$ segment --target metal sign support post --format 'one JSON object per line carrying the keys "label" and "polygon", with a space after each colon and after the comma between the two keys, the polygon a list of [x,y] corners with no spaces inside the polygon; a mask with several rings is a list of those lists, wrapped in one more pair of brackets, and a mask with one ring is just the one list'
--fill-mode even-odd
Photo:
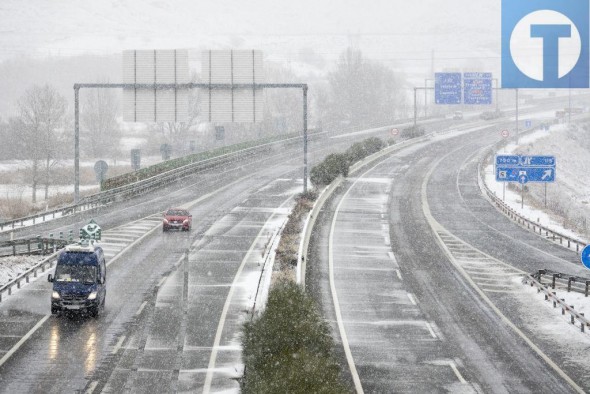
{"label": "metal sign support post", "polygon": [[524,183],[521,183],[521,209],[523,209],[524,203]]}
{"label": "metal sign support post", "polygon": [[544,205],[546,209],[547,206],[547,183],[544,183]]}
{"label": "metal sign support post", "polygon": [[304,167],[303,188],[303,193],[307,193],[308,164],[307,159],[308,142],[307,131],[307,95],[308,89],[307,85],[302,87],[303,95],[303,140]]}
{"label": "metal sign support post", "polygon": [[432,90],[435,88],[433,87],[414,87],[414,118],[413,125],[414,129],[416,128],[417,124],[417,90],[422,89],[424,89],[426,94],[426,90]]}
{"label": "metal sign support post", "polygon": [[501,183],[503,184],[503,196],[502,200],[505,201],[505,192],[506,186],[505,182]]}
{"label": "metal sign support post", "polygon": [[568,124],[572,123],[571,122],[571,114],[572,110],[571,101],[571,75],[568,79],[569,88],[568,89],[568,108],[569,106],[568,115]]}
{"label": "metal sign support post", "polygon": [[493,78],[493,80],[495,83],[495,87],[496,95],[495,99],[496,103],[496,113],[500,112],[499,111],[499,95],[498,84],[498,80],[497,78]]}
{"label": "metal sign support post", "polygon": [[518,88],[515,89],[516,105],[516,145],[518,145],[519,141],[519,123],[518,100],[519,102],[518,93]]}
{"label": "metal sign support post", "polygon": [[414,120],[413,125],[414,129],[416,128],[417,120],[417,108],[416,97],[416,93],[418,88],[416,87],[414,87]]}
{"label": "metal sign support post", "polygon": [[74,85],[75,95],[75,134],[74,138],[75,146],[74,170],[75,174],[74,195],[74,203],[77,204],[79,200],[80,169],[79,166],[79,103],[79,89]]}
{"label": "metal sign support post", "polygon": [[175,84],[152,84],[94,83],[79,83],[74,85],[75,97],[75,135],[74,139],[75,147],[75,173],[74,202],[77,203],[80,197],[79,194],[79,90],[82,88],[114,88],[167,90],[165,89],[191,89],[200,88],[225,90],[238,89],[253,89],[276,88],[295,88],[303,90],[303,136],[304,172],[303,176],[304,192],[308,191],[307,190],[307,95],[308,85],[299,83],[285,84],[264,83],[262,84],[219,84],[197,83]]}

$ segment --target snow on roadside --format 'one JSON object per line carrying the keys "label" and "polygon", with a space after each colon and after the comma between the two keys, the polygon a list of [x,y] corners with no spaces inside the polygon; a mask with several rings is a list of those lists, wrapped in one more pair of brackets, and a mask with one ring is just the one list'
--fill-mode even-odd
{"label": "snow on roadside", "polygon": [[40,256],[25,256],[14,256],[4,257],[0,258],[0,287],[4,285],[19,275],[38,263],[46,257]]}
{"label": "snow on roadside", "polygon": [[[521,153],[525,149],[530,150],[534,147],[534,151],[525,154],[540,154],[555,155],[557,163],[556,180],[555,184],[549,184],[548,189],[564,188],[564,185],[577,184],[578,188],[567,188],[573,201],[582,200],[589,195],[590,191],[579,178],[581,173],[588,172],[583,168],[572,168],[570,162],[560,166],[560,164],[565,162],[564,158],[571,156],[571,152],[567,152],[569,147],[563,147],[562,134],[567,132],[567,124],[554,125],[547,131],[539,130],[521,137],[518,145],[511,143],[495,154],[512,154]],[[547,211],[534,207],[527,203],[527,197],[525,193],[524,206],[522,207],[521,195],[520,191],[510,190],[505,182],[496,182],[493,163],[485,167],[484,179],[488,187],[500,198],[505,197],[504,202],[518,213],[527,218],[564,235],[587,242],[584,236],[570,229],[563,227],[564,219]],[[549,144],[543,141],[552,141],[547,137],[560,138],[560,144],[550,143],[550,151],[543,147]],[[570,194],[577,193],[579,198]]]}
{"label": "snow on roadside", "polygon": [[[590,344],[590,333],[587,328],[585,332],[581,332],[580,324],[576,321],[575,325],[571,324],[569,312],[562,316],[560,308],[553,308],[553,303],[545,300],[544,293],[537,293],[536,287],[522,284],[522,279],[519,277],[512,280],[523,288],[516,298],[519,302],[517,308],[526,329],[534,333],[536,337],[541,338],[549,344],[550,348],[560,353],[569,364],[573,364],[583,372],[585,376],[590,376],[590,365],[587,361]],[[568,305],[574,305],[575,309],[588,315],[590,308],[590,298],[586,298],[583,294],[573,292],[569,293],[562,289],[556,289],[556,295],[566,301]]]}

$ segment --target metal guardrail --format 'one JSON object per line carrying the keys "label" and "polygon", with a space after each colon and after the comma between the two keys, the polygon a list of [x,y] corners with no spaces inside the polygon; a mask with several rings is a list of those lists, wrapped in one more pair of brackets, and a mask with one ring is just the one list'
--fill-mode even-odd
{"label": "metal guardrail", "polygon": [[70,215],[75,213],[89,210],[144,193],[164,186],[192,174],[196,171],[200,171],[230,162],[234,159],[251,156],[268,150],[277,145],[294,143],[302,137],[293,137],[260,145],[253,147],[188,164],[184,166],[159,174],[147,179],[82,198],[79,203],[6,222],[0,223],[0,232],[9,229],[13,230],[27,226],[29,221],[33,225],[44,222],[49,219]]}
{"label": "metal guardrail", "polygon": [[539,282],[536,278],[531,275],[527,275],[524,279],[524,284],[530,284],[531,287],[535,286],[538,293],[543,292],[545,295],[545,300],[552,301],[554,309],[559,305],[562,311],[562,316],[569,312],[571,320],[571,324],[575,324],[576,318],[580,325],[581,332],[585,332],[585,328],[590,326],[590,321],[586,318],[583,313],[576,311],[573,305],[568,305],[564,299],[558,297],[555,292],[546,285]]}
{"label": "metal guardrail", "polygon": [[[488,150],[484,155],[484,159],[479,162],[478,169],[478,182],[480,186],[496,207],[509,218],[531,231],[552,241],[570,249],[575,249],[576,252],[580,252],[588,243],[577,238],[568,236],[536,222],[520,214],[513,209],[494,193],[488,186],[485,181],[484,170],[484,166],[494,154],[498,151],[501,146],[506,144],[508,141],[501,141]],[[535,128],[524,131],[523,133],[532,132],[536,130]]]}
{"label": "metal guardrail", "polygon": [[19,275],[14,279],[10,281],[6,284],[0,287],[0,303],[3,297],[3,293],[8,293],[8,295],[12,295],[12,290],[15,286],[19,289],[23,280],[27,283],[29,283],[31,275],[36,278],[39,271],[42,273],[47,269],[51,269],[56,261],[57,252],[51,255],[37,264]]}
{"label": "metal guardrail", "polygon": [[[566,289],[568,293],[572,291],[581,293],[588,297],[590,288],[590,279],[573,275],[553,271],[546,269],[542,269],[535,273],[531,274],[539,283],[549,286],[553,289],[559,288]],[[543,283],[543,277],[550,278],[550,283]]]}
{"label": "metal guardrail", "polygon": [[32,238],[27,238],[0,242],[0,257],[30,254],[48,254],[53,252],[57,249],[60,249],[72,242],[64,239],[46,238],[39,237]]}

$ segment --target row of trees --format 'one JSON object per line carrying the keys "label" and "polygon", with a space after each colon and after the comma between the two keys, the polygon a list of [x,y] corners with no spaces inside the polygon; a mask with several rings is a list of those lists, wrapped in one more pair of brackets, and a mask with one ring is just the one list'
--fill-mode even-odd
{"label": "row of trees", "polygon": [[[35,85],[28,89],[17,102],[18,115],[0,123],[0,159],[23,159],[27,164],[25,171],[26,182],[32,187],[32,202],[37,203],[37,189],[43,186],[44,200],[48,198],[49,186],[57,181],[55,177],[55,170],[60,162],[72,158],[74,154],[73,117],[66,100],[53,86],[47,84],[42,86]],[[81,145],[88,156],[98,158],[111,158],[116,156],[121,137],[120,129],[116,120],[117,104],[112,93],[96,90],[86,95],[82,105],[81,128]],[[64,182],[71,183],[70,178]]]}
{"label": "row of trees", "polygon": [[[342,54],[334,69],[325,80],[311,82],[310,95],[311,101],[310,110],[315,123],[329,129],[336,130],[342,127],[359,128],[390,124],[399,116],[399,111],[405,106],[404,79],[382,64],[364,58],[360,51],[350,49]],[[18,115],[0,123],[0,159],[26,159],[28,164],[27,183],[33,188],[33,203],[37,200],[37,188],[44,185],[44,196],[47,200],[49,185],[53,183],[52,173],[60,161],[73,157],[73,112],[68,107],[66,99],[51,85],[34,86],[27,90],[17,103]],[[89,89],[81,92],[80,131],[82,155],[87,158],[116,160],[120,155],[121,130],[118,120],[118,99],[116,91],[105,89]],[[289,129],[301,129],[301,117],[300,92],[268,91],[264,124],[255,127],[246,126],[249,134],[256,133],[256,127],[273,130],[282,124],[290,124]],[[163,123],[151,126],[151,130],[160,136],[160,140],[176,147],[186,147],[189,140],[194,139],[199,118],[198,90],[189,95],[189,120],[183,123]],[[297,77],[290,71],[269,62],[267,80],[293,82]]]}

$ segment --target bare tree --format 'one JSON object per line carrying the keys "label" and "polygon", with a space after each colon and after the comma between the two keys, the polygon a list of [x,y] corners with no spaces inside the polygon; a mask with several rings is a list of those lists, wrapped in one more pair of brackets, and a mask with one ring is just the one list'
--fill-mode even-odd
{"label": "bare tree", "polygon": [[51,170],[64,156],[66,118],[66,100],[52,87],[48,85],[40,86],[36,85],[25,92],[24,96],[18,102],[20,113],[19,121],[15,125],[23,137],[23,157],[31,161],[31,186],[33,191],[32,198],[34,204],[36,200],[36,191],[38,184],[42,182],[45,187],[45,199],[48,199],[48,189],[51,182]]}
{"label": "bare tree", "polygon": [[361,52],[349,48],[340,58],[334,71],[329,74],[328,78],[331,90],[330,113],[333,121],[356,127],[370,127],[378,125],[386,125],[394,121],[403,107],[405,100],[405,95],[403,91],[404,83],[401,77],[382,64],[364,58]]}
{"label": "bare tree", "polygon": [[[198,123],[199,109],[199,89],[192,89],[188,91],[188,114],[186,122],[161,122],[152,126],[153,130],[161,134],[165,142],[170,144],[177,150],[185,150],[184,148],[191,132]],[[191,77],[191,82],[195,83],[199,81],[196,73],[193,73]]]}
{"label": "bare tree", "polygon": [[94,158],[110,158],[115,160],[119,152],[121,137],[121,131],[117,119],[117,112],[118,104],[114,92],[106,89],[92,89],[85,95],[81,119],[83,129],[82,130],[81,136],[85,150]]}
{"label": "bare tree", "polygon": [[197,119],[199,112],[198,108],[199,106],[199,95],[198,90],[193,90],[188,91],[188,116],[186,122],[161,122],[154,125],[153,128],[162,135],[164,140],[178,150],[185,146],[192,128],[198,124]]}

